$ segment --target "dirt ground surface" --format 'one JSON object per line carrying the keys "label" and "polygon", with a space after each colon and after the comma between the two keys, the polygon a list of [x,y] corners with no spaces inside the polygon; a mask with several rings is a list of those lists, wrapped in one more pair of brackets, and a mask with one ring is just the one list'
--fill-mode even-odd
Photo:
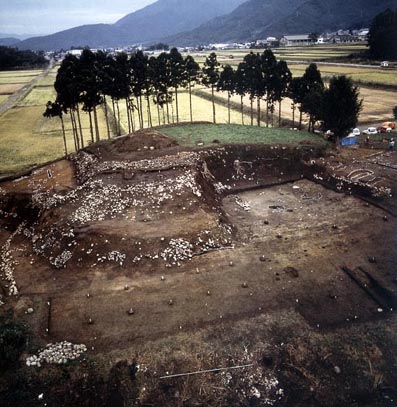
{"label": "dirt ground surface", "polygon": [[[292,406],[395,405],[397,372],[396,265],[396,184],[397,154],[393,151],[358,149],[319,151],[300,146],[218,145],[188,150],[154,130],[94,145],[77,154],[35,170],[28,175],[0,183],[0,244],[1,300],[3,309],[10,308],[31,327],[36,348],[66,340],[88,347],[84,358],[61,367],[71,380],[54,384],[50,393],[44,383],[62,374],[49,364],[21,368],[30,379],[27,391],[45,394],[30,405],[48,405],[177,406]],[[0,379],[0,401],[9,402],[12,386]],[[196,375],[170,377],[175,374],[199,371]],[[86,369],[95,363],[95,375]]]}

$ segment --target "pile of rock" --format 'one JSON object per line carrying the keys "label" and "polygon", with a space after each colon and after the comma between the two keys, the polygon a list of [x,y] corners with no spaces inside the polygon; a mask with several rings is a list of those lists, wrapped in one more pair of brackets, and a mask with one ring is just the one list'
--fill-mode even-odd
{"label": "pile of rock", "polygon": [[34,366],[39,367],[45,362],[51,364],[66,364],[68,361],[77,359],[84,353],[87,351],[87,347],[83,344],[73,344],[66,341],[53,344],[51,343],[47,345],[45,349],[39,351],[37,355],[34,355],[27,358],[26,363],[27,366]]}
{"label": "pile of rock", "polygon": [[187,259],[191,259],[193,256],[193,247],[190,242],[180,238],[181,239],[171,239],[167,248],[161,253],[161,257],[170,265],[179,265],[181,261],[183,261]]}
{"label": "pile of rock", "polygon": [[13,273],[14,267],[17,263],[13,258],[11,254],[10,248],[12,239],[17,235],[21,233],[25,226],[25,223],[21,223],[18,227],[13,233],[6,241],[3,245],[0,250],[0,272],[7,282],[8,286],[9,295],[12,296],[18,295],[18,291],[15,279]]}

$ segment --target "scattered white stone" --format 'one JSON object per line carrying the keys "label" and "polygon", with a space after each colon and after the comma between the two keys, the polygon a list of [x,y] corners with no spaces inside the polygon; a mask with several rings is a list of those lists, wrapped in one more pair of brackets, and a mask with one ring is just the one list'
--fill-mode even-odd
{"label": "scattered white stone", "polygon": [[45,362],[49,364],[65,364],[70,360],[74,360],[78,358],[87,351],[87,347],[82,344],[73,344],[64,340],[63,342],[56,343],[52,344],[53,343],[48,344],[45,349],[39,351],[37,355],[32,355],[26,359],[26,365],[39,367]]}

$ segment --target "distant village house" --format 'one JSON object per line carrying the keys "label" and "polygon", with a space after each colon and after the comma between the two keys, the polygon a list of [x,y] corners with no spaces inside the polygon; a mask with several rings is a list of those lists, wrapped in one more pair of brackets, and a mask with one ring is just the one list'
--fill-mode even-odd
{"label": "distant village house", "polygon": [[281,46],[306,46],[310,45],[315,44],[317,40],[309,34],[302,34],[298,35],[286,35],[281,38],[280,43]]}

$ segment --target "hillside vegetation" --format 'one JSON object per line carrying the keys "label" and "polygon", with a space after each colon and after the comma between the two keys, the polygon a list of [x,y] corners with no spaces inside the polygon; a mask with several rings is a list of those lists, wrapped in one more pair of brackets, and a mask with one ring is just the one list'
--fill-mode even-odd
{"label": "hillside vegetation", "polygon": [[380,0],[376,2],[369,0],[352,0],[347,2],[342,0],[271,0],[267,1],[259,0],[249,0],[229,14],[212,20],[191,31],[167,39],[171,44],[186,45],[193,45],[199,43],[210,43],[234,41],[248,41],[265,38],[270,35],[275,36],[280,36],[288,34],[297,34],[313,32],[321,32],[325,30],[357,28],[369,25],[374,16],[388,7],[393,8],[397,7],[397,0]]}

